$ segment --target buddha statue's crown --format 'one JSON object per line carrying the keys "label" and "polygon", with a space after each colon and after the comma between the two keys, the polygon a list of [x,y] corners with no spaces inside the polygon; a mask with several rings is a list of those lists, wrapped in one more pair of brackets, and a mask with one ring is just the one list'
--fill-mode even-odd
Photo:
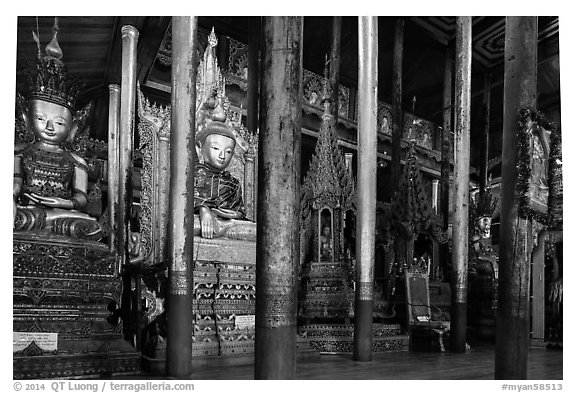
{"label": "buddha statue's crown", "polygon": [[490,191],[487,189],[474,205],[472,206],[475,219],[483,217],[492,217],[498,203],[498,199],[492,195]]}
{"label": "buddha statue's crown", "polygon": [[55,103],[66,107],[74,112],[77,97],[82,85],[78,80],[69,74],[65,65],[62,61],[63,54],[57,40],[58,26],[58,20],[56,17],[53,29],[53,35],[52,39],[45,49],[46,55],[42,56],[39,37],[33,32],[33,36],[38,48],[38,53],[34,64],[28,72],[27,99],[39,99]]}

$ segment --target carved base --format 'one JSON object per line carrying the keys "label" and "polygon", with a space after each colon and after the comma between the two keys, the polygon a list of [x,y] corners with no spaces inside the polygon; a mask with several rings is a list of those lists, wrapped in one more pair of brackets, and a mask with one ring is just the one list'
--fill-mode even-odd
{"label": "carved base", "polygon": [[[353,353],[354,331],[354,324],[314,324],[312,325],[305,325],[298,329],[303,337],[308,341],[311,348],[321,353]],[[407,335],[402,335],[400,325],[396,324],[389,325],[385,324],[373,324],[373,341],[372,348],[373,352],[381,352],[407,350],[409,338]]]}
{"label": "carved base", "polygon": [[117,261],[104,244],[92,241],[73,239],[53,234],[27,232],[14,234],[13,247],[13,331],[28,333],[57,333],[56,351],[47,352],[38,347],[34,341],[24,349],[13,354],[14,379],[67,378],[100,378],[116,375],[138,374],[140,370],[140,353],[122,338],[122,325],[109,318],[120,302],[122,291],[121,279],[117,275]]}
{"label": "carved base", "polygon": [[52,379],[105,378],[115,376],[140,374],[140,354],[133,351],[128,351],[124,348],[115,347],[110,352],[83,354],[81,353],[69,355],[13,356],[13,380],[32,379]]}

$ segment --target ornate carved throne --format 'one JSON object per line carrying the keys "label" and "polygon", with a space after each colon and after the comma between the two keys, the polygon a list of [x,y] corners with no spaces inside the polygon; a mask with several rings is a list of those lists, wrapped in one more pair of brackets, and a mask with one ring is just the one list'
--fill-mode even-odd
{"label": "ornate carved throne", "polygon": [[[232,356],[234,362],[251,360],[251,356],[241,360],[242,355],[252,355],[254,348],[255,278],[255,242],[235,240],[225,238],[209,239],[196,236],[194,240],[194,261],[193,268],[194,300],[193,353],[195,365],[226,362]],[[170,179],[170,109],[153,105],[139,92],[138,108],[140,141],[140,149],[143,155],[142,174],[141,212],[140,222],[142,243],[145,251],[145,270],[166,270],[167,196]],[[199,67],[197,83],[197,124],[203,118],[202,104],[215,93],[222,104],[227,117],[226,121],[232,128],[237,140],[234,156],[227,170],[240,181],[243,189],[243,199],[247,218],[254,221],[256,201],[256,173],[257,135],[251,135],[241,123],[241,114],[233,110],[225,94],[225,87],[215,54],[216,37],[213,31]],[[151,306],[147,312],[149,322],[157,316],[162,320],[162,281],[157,287],[158,274],[153,277],[144,277],[147,285],[143,295],[148,299]],[[161,369],[165,354],[162,349],[162,340],[149,340],[144,346],[144,365],[153,371]]]}

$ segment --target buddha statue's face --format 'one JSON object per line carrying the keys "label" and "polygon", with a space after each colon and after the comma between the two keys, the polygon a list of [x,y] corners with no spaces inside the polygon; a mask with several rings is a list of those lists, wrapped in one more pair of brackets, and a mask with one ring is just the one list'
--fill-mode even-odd
{"label": "buddha statue's face", "polygon": [[71,132],[73,119],[71,111],[67,108],[61,105],[46,101],[35,99],[31,99],[29,106],[29,110],[28,114],[29,124],[37,139],[46,143],[58,145],[65,141]]}
{"label": "buddha statue's face", "polygon": [[232,158],[236,142],[232,138],[217,134],[212,134],[207,136],[201,148],[201,153],[204,159],[204,162],[209,164],[215,168],[221,170],[225,169],[229,164]]}
{"label": "buddha statue's face", "polygon": [[479,217],[477,221],[477,225],[479,234],[483,237],[489,237],[490,235],[491,221],[491,217]]}

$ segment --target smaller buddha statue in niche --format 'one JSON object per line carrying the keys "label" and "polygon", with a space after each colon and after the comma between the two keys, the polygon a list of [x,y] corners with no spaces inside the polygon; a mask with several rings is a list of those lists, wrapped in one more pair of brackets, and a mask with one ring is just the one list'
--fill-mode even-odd
{"label": "smaller buddha statue in niche", "polygon": [[330,226],[324,225],[320,237],[320,259],[324,261],[328,261],[332,260],[332,239]]}
{"label": "smaller buddha statue in niche", "polygon": [[34,136],[33,143],[15,146],[14,161],[13,199],[14,225],[15,231],[26,231],[35,230],[78,238],[97,240],[102,237],[102,228],[95,218],[81,211],[87,205],[88,165],[84,159],[65,148],[67,142],[73,141],[78,129],[79,122],[75,115],[75,103],[79,85],[69,77],[62,61],[62,53],[56,39],[57,22],[54,27],[54,37],[46,48],[46,57],[40,57],[40,45],[38,39],[38,56],[33,74],[29,75],[27,96],[22,115],[25,126]]}
{"label": "smaller buddha statue in niche", "polygon": [[240,182],[226,170],[232,159],[236,145],[236,138],[229,125],[224,122],[225,117],[217,107],[206,125],[196,134],[197,154],[199,160],[195,167],[194,212],[194,234],[207,238],[225,237],[238,240],[256,241],[256,223],[246,220]]}

